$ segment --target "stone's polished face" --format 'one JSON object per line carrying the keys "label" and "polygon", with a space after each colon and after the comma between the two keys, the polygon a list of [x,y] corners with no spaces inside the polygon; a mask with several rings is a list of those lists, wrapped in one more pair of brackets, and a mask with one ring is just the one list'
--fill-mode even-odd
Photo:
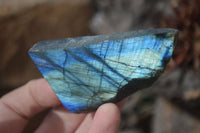
{"label": "stone's polished face", "polygon": [[150,86],[160,75],[164,70],[171,57],[174,48],[174,44],[177,36],[177,30],[171,29],[155,29],[151,30],[142,30],[133,32],[121,33],[110,35],[105,35],[82,37],[40,42],[35,45],[30,49],[29,53],[31,57],[44,77],[48,82],[64,106],[71,112],[86,112],[94,110],[103,103],[109,102],[113,102],[115,103],[121,100],[125,97],[138,90]]}

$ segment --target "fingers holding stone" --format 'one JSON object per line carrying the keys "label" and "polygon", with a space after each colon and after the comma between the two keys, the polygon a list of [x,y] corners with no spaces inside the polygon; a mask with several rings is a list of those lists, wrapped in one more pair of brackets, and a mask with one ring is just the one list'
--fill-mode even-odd
{"label": "fingers holding stone", "polygon": [[91,133],[95,132],[96,133],[104,133],[102,132],[111,133],[115,133],[119,130],[118,129],[120,122],[120,111],[118,107],[114,104],[110,103],[106,103],[108,104],[105,104],[99,107],[94,117],[93,124],[92,124],[89,132]]}
{"label": "fingers holding stone", "polygon": [[[59,99],[57,97],[51,88],[46,81],[47,80],[41,79],[37,79],[39,80],[33,80],[29,82],[23,86],[7,94],[0,99],[0,113],[1,117],[0,118],[0,122],[8,122],[8,121],[14,125],[18,125],[18,127],[12,129],[16,132],[17,128],[23,129],[23,128],[26,123],[27,119],[31,117],[37,113],[45,109],[50,107],[59,105],[60,103]],[[0,127],[0,129],[4,129],[2,128]],[[10,130],[12,130],[11,127]]]}
{"label": "fingers holding stone", "polygon": [[65,132],[69,133],[73,133],[77,128],[83,120],[84,119],[86,115],[84,114],[77,114],[68,112],[62,105],[51,110],[45,118],[41,125],[40,126],[36,131],[36,133],[45,133],[43,132],[53,133],[57,132],[61,133],[65,133]]}

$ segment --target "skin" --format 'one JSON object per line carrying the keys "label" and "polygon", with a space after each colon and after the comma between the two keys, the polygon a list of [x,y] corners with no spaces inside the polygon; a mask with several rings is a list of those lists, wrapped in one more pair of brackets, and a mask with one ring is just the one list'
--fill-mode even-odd
{"label": "skin", "polygon": [[22,132],[28,121],[32,117],[36,114],[48,108],[52,107],[51,111],[47,115],[40,126],[36,129],[35,133],[46,133],[44,132],[53,133],[57,132],[62,133],[103,133],[116,133],[118,130],[120,122],[120,110],[125,103],[126,99],[122,101],[117,104],[109,103],[104,104],[98,108],[96,112],[89,113],[85,114],[79,114],[69,113],[61,104],[58,98],[53,91],[46,81],[47,80],[41,79],[40,79],[30,81],[23,86],[3,96],[0,100],[0,132],[4,133],[8,133],[13,132],[18,133]]}

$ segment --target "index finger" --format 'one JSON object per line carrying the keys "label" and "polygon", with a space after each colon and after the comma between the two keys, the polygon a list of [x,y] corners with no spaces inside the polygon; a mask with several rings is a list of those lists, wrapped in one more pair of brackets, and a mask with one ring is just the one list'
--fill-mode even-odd
{"label": "index finger", "polygon": [[5,125],[2,123],[7,123],[9,126],[10,131],[12,126],[17,126],[14,130],[14,131],[18,130],[16,128],[18,128],[23,129],[23,128],[26,123],[27,119],[28,119],[37,113],[47,108],[55,106],[60,104],[60,102],[58,98],[49,85],[46,80],[42,79],[37,79],[39,80],[34,80],[29,82],[25,85],[7,94],[0,99],[0,132],[2,128],[3,129],[2,125]]}

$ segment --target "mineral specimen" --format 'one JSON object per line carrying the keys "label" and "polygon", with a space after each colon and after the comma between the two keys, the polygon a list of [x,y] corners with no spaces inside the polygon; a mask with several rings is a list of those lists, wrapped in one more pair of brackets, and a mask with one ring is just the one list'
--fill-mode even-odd
{"label": "mineral specimen", "polygon": [[29,54],[33,60],[60,100],[63,105],[71,112],[87,112],[95,110],[102,104],[108,102],[118,102],[134,92],[140,89],[148,87],[161,75],[170,59],[173,52],[174,46],[178,31],[174,29],[152,29],[148,30],[141,30],[132,32],[120,33],[109,35],[90,36],[47,41],[37,43],[29,50]]}

